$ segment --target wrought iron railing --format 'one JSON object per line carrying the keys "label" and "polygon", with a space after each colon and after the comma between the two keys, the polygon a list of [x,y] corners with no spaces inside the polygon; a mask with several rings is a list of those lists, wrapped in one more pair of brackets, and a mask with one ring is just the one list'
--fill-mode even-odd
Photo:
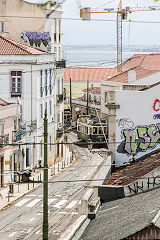
{"label": "wrought iron railing", "polygon": [[0,147],[4,147],[8,145],[9,143],[9,134],[5,134],[7,135],[0,136]]}

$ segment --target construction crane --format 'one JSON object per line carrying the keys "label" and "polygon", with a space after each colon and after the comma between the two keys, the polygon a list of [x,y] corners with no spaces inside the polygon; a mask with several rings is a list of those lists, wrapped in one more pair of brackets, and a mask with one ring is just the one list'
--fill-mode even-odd
{"label": "construction crane", "polygon": [[123,20],[127,20],[127,17],[128,13],[144,11],[153,11],[160,10],[160,7],[158,6],[137,7],[125,7],[123,10],[122,5],[122,0],[120,0],[118,8],[112,8],[100,9],[96,8],[96,9],[88,7],[86,8],[81,8],[80,11],[80,16],[82,19],[83,20],[90,20],[91,18],[91,14],[94,13],[113,13],[117,14],[117,70],[118,74],[121,73],[122,73],[122,22]]}

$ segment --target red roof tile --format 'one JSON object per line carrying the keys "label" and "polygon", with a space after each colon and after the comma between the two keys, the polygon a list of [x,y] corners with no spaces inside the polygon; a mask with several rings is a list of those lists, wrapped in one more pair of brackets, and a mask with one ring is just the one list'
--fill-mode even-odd
{"label": "red roof tile", "polygon": [[[88,90],[90,93],[99,94],[101,93],[101,87],[91,87],[89,88],[88,89]],[[84,89],[83,92],[87,92],[87,89]]]}
{"label": "red roof tile", "polygon": [[15,41],[1,35],[0,36],[0,55],[21,55],[35,54],[37,55],[42,54],[46,54],[48,53],[44,51],[33,47],[28,46],[19,42]]}
{"label": "red roof tile", "polygon": [[64,81],[69,81],[71,77],[73,83],[74,82],[76,81],[79,82],[88,82],[86,81],[93,82],[99,82],[108,78],[106,77],[112,77],[116,75],[117,71],[115,68],[66,68],[65,72],[64,73]]}
{"label": "red roof tile", "polygon": [[[145,69],[141,67],[136,67],[129,70],[135,70],[136,72],[136,80],[149,76],[159,71],[157,70],[155,70]],[[109,80],[109,81],[120,82],[124,83],[128,83],[128,70],[126,70],[126,71],[120,74],[115,76],[110,79]]]}
{"label": "red roof tile", "polygon": [[148,156],[144,159],[143,160],[132,163],[130,165],[121,167],[116,170],[111,176],[109,181],[108,181],[107,185],[126,185],[133,182],[151,171],[159,167],[160,167],[160,160],[159,162],[160,156],[160,151],[155,154],[154,152],[152,155]]}

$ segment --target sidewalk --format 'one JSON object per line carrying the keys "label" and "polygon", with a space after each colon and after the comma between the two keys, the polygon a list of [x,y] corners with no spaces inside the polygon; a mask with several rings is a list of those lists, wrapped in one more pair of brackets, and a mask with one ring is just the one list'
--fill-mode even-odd
{"label": "sidewalk", "polygon": [[[41,185],[41,183],[15,183],[14,185],[13,183],[14,193],[12,194],[9,193],[9,186],[0,189],[0,210],[4,209],[5,208],[23,196],[37,188],[37,187]],[[67,158],[65,162],[64,160],[62,161],[57,163],[48,170],[48,178],[50,178],[58,174],[64,170],[64,169],[75,161],[75,157],[74,156],[72,161],[72,157],[71,156]],[[43,169],[36,169],[35,172],[32,172],[32,176],[30,178],[31,180],[38,181],[42,181],[43,179]]]}

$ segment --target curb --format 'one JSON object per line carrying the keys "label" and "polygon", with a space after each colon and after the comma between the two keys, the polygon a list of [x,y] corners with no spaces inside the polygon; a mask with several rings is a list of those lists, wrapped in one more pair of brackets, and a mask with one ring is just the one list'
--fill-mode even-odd
{"label": "curb", "polygon": [[76,220],[74,224],[73,223],[70,227],[69,226],[66,230],[60,237],[59,240],[78,240],[79,238],[83,233],[85,229],[88,225],[90,222],[90,221],[87,217],[87,215],[83,215],[81,216]]}

